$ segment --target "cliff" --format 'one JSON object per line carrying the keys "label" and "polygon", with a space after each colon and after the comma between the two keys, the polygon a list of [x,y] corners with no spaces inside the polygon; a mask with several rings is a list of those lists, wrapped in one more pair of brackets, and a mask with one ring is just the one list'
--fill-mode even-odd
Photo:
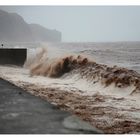
{"label": "cliff", "polygon": [[29,25],[32,32],[35,38],[35,40],[40,41],[48,41],[55,42],[53,41],[57,42],[60,42],[61,40],[61,32],[57,31],[58,30],[53,30],[47,29],[44,27],[40,25],[36,24],[31,24]]}
{"label": "cliff", "polygon": [[30,24],[26,23],[24,19],[19,15],[15,13],[10,13],[0,10],[0,41],[9,42],[26,42],[41,41],[58,42],[62,41],[61,40],[61,32],[57,31],[58,30],[54,30],[46,29],[46,28],[41,26],[41,25],[34,24]]}

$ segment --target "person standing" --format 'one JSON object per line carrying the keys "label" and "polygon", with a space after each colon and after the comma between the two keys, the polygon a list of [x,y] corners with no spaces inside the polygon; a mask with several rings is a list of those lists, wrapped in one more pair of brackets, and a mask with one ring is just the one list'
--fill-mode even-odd
{"label": "person standing", "polygon": [[1,45],[2,49],[4,46],[2,43]]}

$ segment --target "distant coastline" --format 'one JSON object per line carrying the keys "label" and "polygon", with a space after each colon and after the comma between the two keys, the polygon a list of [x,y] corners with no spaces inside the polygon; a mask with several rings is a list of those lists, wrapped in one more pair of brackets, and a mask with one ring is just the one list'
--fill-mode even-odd
{"label": "distant coastline", "polygon": [[40,42],[61,42],[61,38],[62,38],[61,32],[54,29],[55,30],[48,29],[40,25],[36,24],[28,24],[21,16],[16,13],[9,13],[2,10],[0,10],[0,41],[3,42],[35,42],[33,41]]}

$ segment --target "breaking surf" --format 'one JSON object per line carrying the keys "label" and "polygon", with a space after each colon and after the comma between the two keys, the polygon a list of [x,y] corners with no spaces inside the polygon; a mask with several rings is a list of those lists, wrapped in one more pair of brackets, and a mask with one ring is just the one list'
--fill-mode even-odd
{"label": "breaking surf", "polygon": [[139,101],[140,97],[140,74],[134,70],[131,70],[126,67],[125,68],[118,66],[112,66],[100,63],[98,60],[85,54],[76,53],[72,52],[68,52],[53,48],[47,47],[48,48],[28,49],[27,60],[23,68],[19,67],[0,66],[0,77],[7,80],[20,87],[26,90],[32,94],[40,97],[51,102],[52,104],[56,104],[58,106],[62,109],[67,110],[77,115],[83,119],[89,122],[93,125],[102,130],[106,133],[140,133],[139,129],[140,115],[140,105]]}
{"label": "breaking surf", "polygon": [[139,92],[140,92],[140,74],[137,72],[133,70],[129,70],[129,69],[116,66],[110,67],[106,65],[100,64],[97,63],[90,58],[80,55],[76,55],[59,56],[51,57],[48,55],[49,53],[46,48],[43,48],[38,51],[37,49],[36,55],[32,56],[34,57],[27,60],[24,66],[25,68],[29,68],[31,77],[32,76],[42,76],[54,78],[68,79],[70,77],[71,79],[75,79],[77,83],[80,79],[82,81],[81,84],[84,80],[86,83],[86,85],[90,85],[94,90],[98,87],[99,89],[97,90],[101,91],[101,90],[105,91],[110,89],[111,94],[113,94],[112,92],[117,90],[117,92],[121,92],[121,90],[125,92],[123,93],[129,95]]}

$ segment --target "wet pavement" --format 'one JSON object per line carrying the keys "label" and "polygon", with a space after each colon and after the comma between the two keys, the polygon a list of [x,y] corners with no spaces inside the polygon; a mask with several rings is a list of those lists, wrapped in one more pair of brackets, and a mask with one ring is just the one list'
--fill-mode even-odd
{"label": "wet pavement", "polygon": [[0,134],[97,134],[102,133],[102,132],[85,122],[74,116],[68,112],[60,110],[58,107],[53,105],[46,101],[32,95],[28,93],[22,89],[0,78]]}

